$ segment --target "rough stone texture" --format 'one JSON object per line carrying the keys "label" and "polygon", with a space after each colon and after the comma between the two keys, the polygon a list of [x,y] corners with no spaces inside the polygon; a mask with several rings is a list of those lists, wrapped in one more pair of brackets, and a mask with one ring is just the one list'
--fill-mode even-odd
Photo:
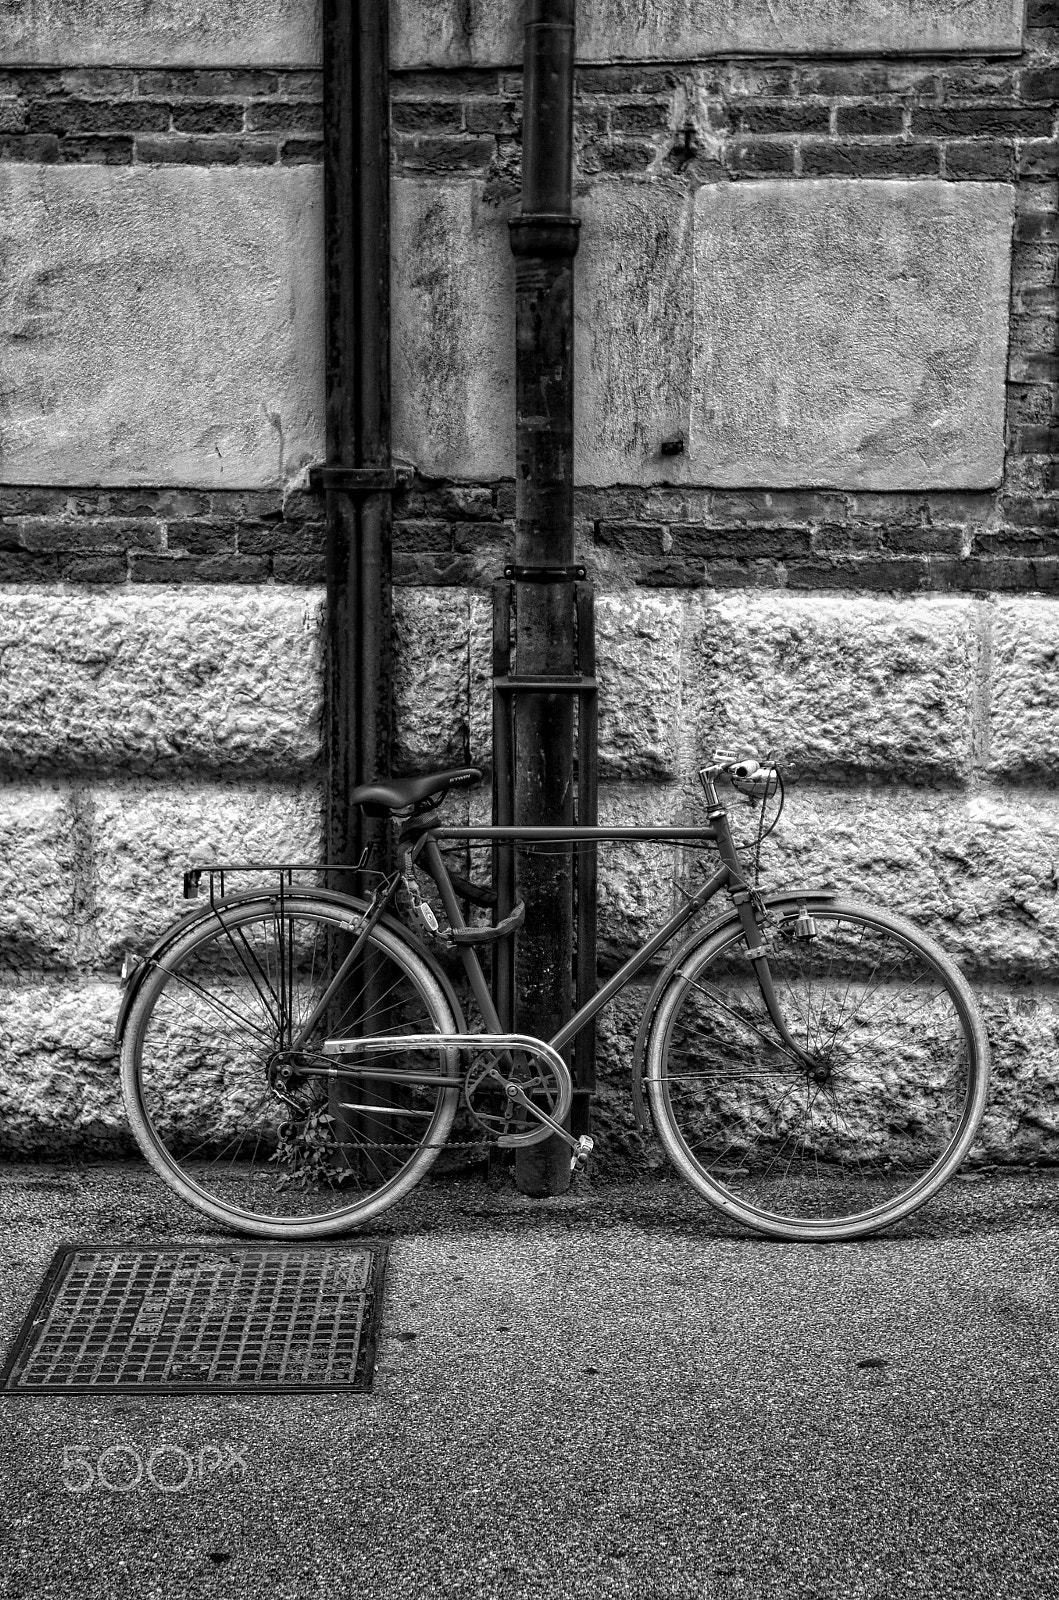
{"label": "rough stone texture", "polygon": [[[763,887],[825,888],[905,914],[930,934],[978,981],[985,975],[1013,983],[1026,980],[1049,981],[1059,969],[1059,797],[1049,791],[987,790],[963,793],[894,787],[856,790],[798,782],[790,786],[782,819],[761,852]],[[668,846],[625,845],[600,847],[600,946],[621,959],[663,921],[677,901],[674,877],[691,893],[713,872],[717,860],[709,845],[677,855]],[[650,789],[612,783],[601,789],[600,816],[609,823],[706,823],[701,790],[691,783]],[[727,789],[734,834],[750,848],[756,833],[758,812]],[[726,897],[711,903],[703,914],[707,919],[727,910]]]}
{"label": "rough stone texture", "polygon": [[695,741],[688,757],[689,768],[719,748],[738,748],[743,741],[760,754],[772,750],[790,775],[868,774],[953,779],[968,775],[972,750],[972,711],[977,655],[973,602],[940,600],[839,599],[768,595],[762,598],[737,596],[703,608],[687,653],[684,720]]}
{"label": "rough stone texture", "polygon": [[[120,995],[117,983],[58,984],[53,982],[0,989],[0,1152],[40,1155],[70,1151],[104,1152],[127,1148],[130,1144],[121,1103],[113,1031]],[[1059,1099],[1054,1068],[1059,1039],[1059,997],[1048,991],[1033,994],[990,988],[981,995],[994,1054],[994,1079],[979,1147],[986,1158],[1003,1161],[1059,1159]],[[595,1109],[599,1156],[611,1175],[618,1176],[617,1161],[639,1170],[664,1164],[658,1147],[634,1131],[629,1092],[631,1049],[645,992],[633,990],[621,998],[598,1019],[598,1067],[600,1087]]]}
{"label": "rough stone texture", "polygon": [[989,768],[994,772],[1014,777],[1038,775],[1054,778],[1059,772],[1059,603],[1042,599],[1016,602],[999,600],[993,613],[992,638]]}
{"label": "rough stone texture", "polygon": [[595,1144],[591,1170],[610,1181],[664,1171],[669,1164],[658,1138],[644,1133],[636,1125],[631,1092],[634,1043],[650,988],[650,981],[628,988],[596,1017],[596,1051],[597,1089],[592,1108],[592,1134]]}
{"label": "rough stone texture", "polygon": [[0,966],[18,969],[69,964],[76,956],[76,911],[74,813],[69,794],[55,787],[0,786]]}
{"label": "rough stone texture", "polygon": [[1059,994],[1050,988],[1032,993],[990,990],[980,995],[993,1054],[993,1074],[990,1093],[978,1143],[984,1157],[999,1162],[1059,1161],[1059,1074],[1055,1068],[1059,1053]]}
{"label": "rough stone texture", "polygon": [[9,483],[255,487],[286,482],[323,455],[322,199],[320,170],[307,166],[281,168],[40,166],[0,162],[0,246],[6,261],[0,297],[0,359],[6,372],[0,400],[0,475]]}
{"label": "rough stone texture", "polygon": [[736,486],[791,485],[879,488],[988,487],[999,483],[1003,472],[1003,433],[1013,189],[1007,184],[820,180],[701,187],[696,196],[694,373],[689,468],[702,481]]}
{"label": "rough stone texture", "polygon": [[131,1146],[121,1101],[114,1028],[120,996],[117,980],[110,983],[89,982],[82,984],[45,982],[0,988],[0,1149],[7,1153],[40,1155],[75,1149],[88,1152],[114,1152]]}
{"label": "rough stone texture", "polygon": [[[491,600],[462,590],[405,587],[395,590],[395,761],[403,772],[470,761],[487,767],[491,761]],[[684,606],[674,597],[636,594],[600,596],[597,605],[597,651],[602,697],[599,746],[601,776],[671,776],[677,769],[681,739],[679,712],[681,642]]]}
{"label": "rough stone texture", "polygon": [[[643,842],[602,843],[598,848],[598,951],[604,966],[621,962],[666,920],[674,908],[674,851],[672,845]],[[600,789],[598,809],[602,826],[663,826],[680,821],[681,796],[678,786],[650,787],[608,784]]]}
{"label": "rough stone texture", "polygon": [[[742,487],[821,486],[886,490],[992,486],[1001,480],[1013,189],[1009,185],[827,179],[701,186],[694,203],[665,185],[600,180],[577,199],[584,230],[578,257],[575,473],[581,484],[688,482]],[[428,475],[488,479],[509,474],[513,457],[513,274],[504,207],[490,205],[479,180],[424,183],[403,178],[395,183],[395,448]],[[679,440],[684,452],[662,455],[661,443]]]}
{"label": "rough stone texture", "polygon": [[317,591],[217,587],[204,590],[109,590],[97,595],[36,593],[13,589],[0,593],[0,652],[4,661],[5,696],[0,712],[0,767],[12,773],[37,770],[160,773],[205,768],[224,773],[286,773],[309,767],[319,758],[322,704],[320,603]]}
{"label": "rough stone texture", "polygon": [[[1023,24],[1023,0],[854,0],[736,0],[735,4],[703,5],[701,0],[592,0],[578,8],[578,51],[579,60],[689,59],[718,53],[837,54],[936,52],[972,49],[983,52],[1014,51],[1020,46]],[[393,13],[393,59],[401,66],[430,65],[457,66],[519,63],[523,52],[520,10],[496,0],[401,0]]]}
{"label": "rough stone texture", "polygon": [[485,771],[491,769],[493,759],[492,736],[492,659],[493,613],[492,597],[471,592],[469,607],[469,758],[471,764],[481,766]]}
{"label": "rough stone texture", "polygon": [[[987,974],[1012,981],[1053,978],[1059,962],[1059,799],[1049,791],[983,790],[967,794],[899,787],[852,790],[797,784],[790,786],[780,827],[764,847],[762,881],[766,887],[824,887],[847,897],[866,900],[909,915],[973,975]],[[757,812],[746,809],[746,826],[739,828],[740,811],[733,811],[737,835],[752,836]]]}
{"label": "rough stone texture", "polygon": [[431,588],[394,590],[395,651],[393,685],[394,735],[394,769],[399,772],[416,772],[467,764],[468,759],[470,599],[465,591]]}
{"label": "rough stone texture", "polygon": [[5,62],[12,64],[79,64],[180,66],[313,66],[319,64],[321,51],[321,13],[317,0],[240,0],[217,7],[195,0],[152,0],[149,5],[110,0],[7,0],[2,9]]}
{"label": "rough stone texture", "polygon": [[[986,700],[991,700],[992,727],[986,770],[999,775],[1054,776],[1059,764],[1054,726],[1059,718],[1059,682],[1055,662],[1059,609],[1053,601],[823,597],[754,592],[705,603],[700,598],[638,591],[597,597],[597,643],[601,684],[600,769],[604,778],[670,777],[693,769],[715,748],[747,743],[761,753],[771,748],[792,776],[864,776],[964,783],[978,767]],[[468,759],[488,768],[491,760],[491,600],[468,591],[405,588],[398,591],[398,748],[405,767]]]}
{"label": "rough stone texture", "polygon": [[[93,958],[102,967],[120,963],[124,949],[144,950],[178,917],[195,907],[182,899],[184,869],[192,864],[212,862],[315,862],[322,859],[322,796],[316,786],[290,788],[259,784],[224,787],[213,784],[183,784],[160,788],[141,783],[93,790],[94,821]],[[238,875],[225,880],[228,893],[251,888],[275,888],[275,874]]]}
{"label": "rough stone texture", "polygon": [[507,224],[509,211],[486,202],[481,182],[445,182],[402,179],[393,183],[392,222],[392,293],[393,447],[396,454],[415,461],[427,475],[491,479],[509,474],[514,452],[514,269]]}
{"label": "rough stone texture", "polygon": [[681,742],[680,687],[684,606],[677,596],[636,592],[599,596],[596,606],[597,663],[600,686],[599,777],[671,777],[678,769]]}

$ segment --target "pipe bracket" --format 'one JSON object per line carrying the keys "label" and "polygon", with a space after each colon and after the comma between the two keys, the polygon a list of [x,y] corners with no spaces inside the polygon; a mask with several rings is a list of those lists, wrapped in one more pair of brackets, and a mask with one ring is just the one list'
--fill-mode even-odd
{"label": "pipe bracket", "polygon": [[320,465],[309,468],[309,487],[316,492],[323,490],[336,490],[354,494],[359,493],[392,492],[408,483],[413,476],[412,469],[406,467]]}
{"label": "pipe bracket", "polygon": [[555,565],[505,565],[504,570],[505,578],[523,583],[544,583],[575,582],[586,578],[586,568],[582,565]]}
{"label": "pipe bracket", "polygon": [[537,258],[571,256],[576,254],[581,223],[579,218],[559,213],[524,213],[509,220],[511,247],[516,256]]}

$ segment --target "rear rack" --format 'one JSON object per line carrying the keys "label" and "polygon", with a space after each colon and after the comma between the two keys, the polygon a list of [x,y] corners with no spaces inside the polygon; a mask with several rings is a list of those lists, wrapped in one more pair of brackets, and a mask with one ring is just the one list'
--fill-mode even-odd
{"label": "rear rack", "polygon": [[373,847],[369,844],[355,864],[323,862],[304,863],[288,862],[262,862],[206,863],[189,867],[183,872],[183,898],[187,900],[199,898],[203,876],[208,875],[210,905],[214,905],[217,898],[224,899],[226,892],[225,884],[226,876],[235,873],[274,873],[278,875],[280,896],[294,887],[294,873],[326,873],[360,874],[366,871]]}

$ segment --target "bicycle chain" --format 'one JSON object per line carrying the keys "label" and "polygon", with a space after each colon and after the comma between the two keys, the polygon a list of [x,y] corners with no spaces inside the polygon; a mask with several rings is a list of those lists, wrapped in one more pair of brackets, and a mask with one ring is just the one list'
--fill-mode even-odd
{"label": "bicycle chain", "polygon": [[491,1140],[485,1138],[477,1140],[457,1141],[446,1140],[439,1142],[422,1143],[412,1146],[407,1142],[390,1142],[358,1140],[356,1144],[349,1147],[354,1153],[360,1149],[402,1150],[412,1155],[418,1150],[427,1149],[443,1150],[470,1149],[486,1149],[490,1147]]}

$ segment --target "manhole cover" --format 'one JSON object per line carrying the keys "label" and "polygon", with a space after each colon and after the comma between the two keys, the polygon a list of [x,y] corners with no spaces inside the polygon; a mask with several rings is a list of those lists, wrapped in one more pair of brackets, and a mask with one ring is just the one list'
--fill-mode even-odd
{"label": "manhole cover", "polygon": [[73,1244],[58,1249],[0,1376],[0,1389],[9,1393],[66,1393],[106,1390],[116,1393],[370,1391],[385,1258],[385,1248],[168,1246],[163,1248],[128,1248]]}

